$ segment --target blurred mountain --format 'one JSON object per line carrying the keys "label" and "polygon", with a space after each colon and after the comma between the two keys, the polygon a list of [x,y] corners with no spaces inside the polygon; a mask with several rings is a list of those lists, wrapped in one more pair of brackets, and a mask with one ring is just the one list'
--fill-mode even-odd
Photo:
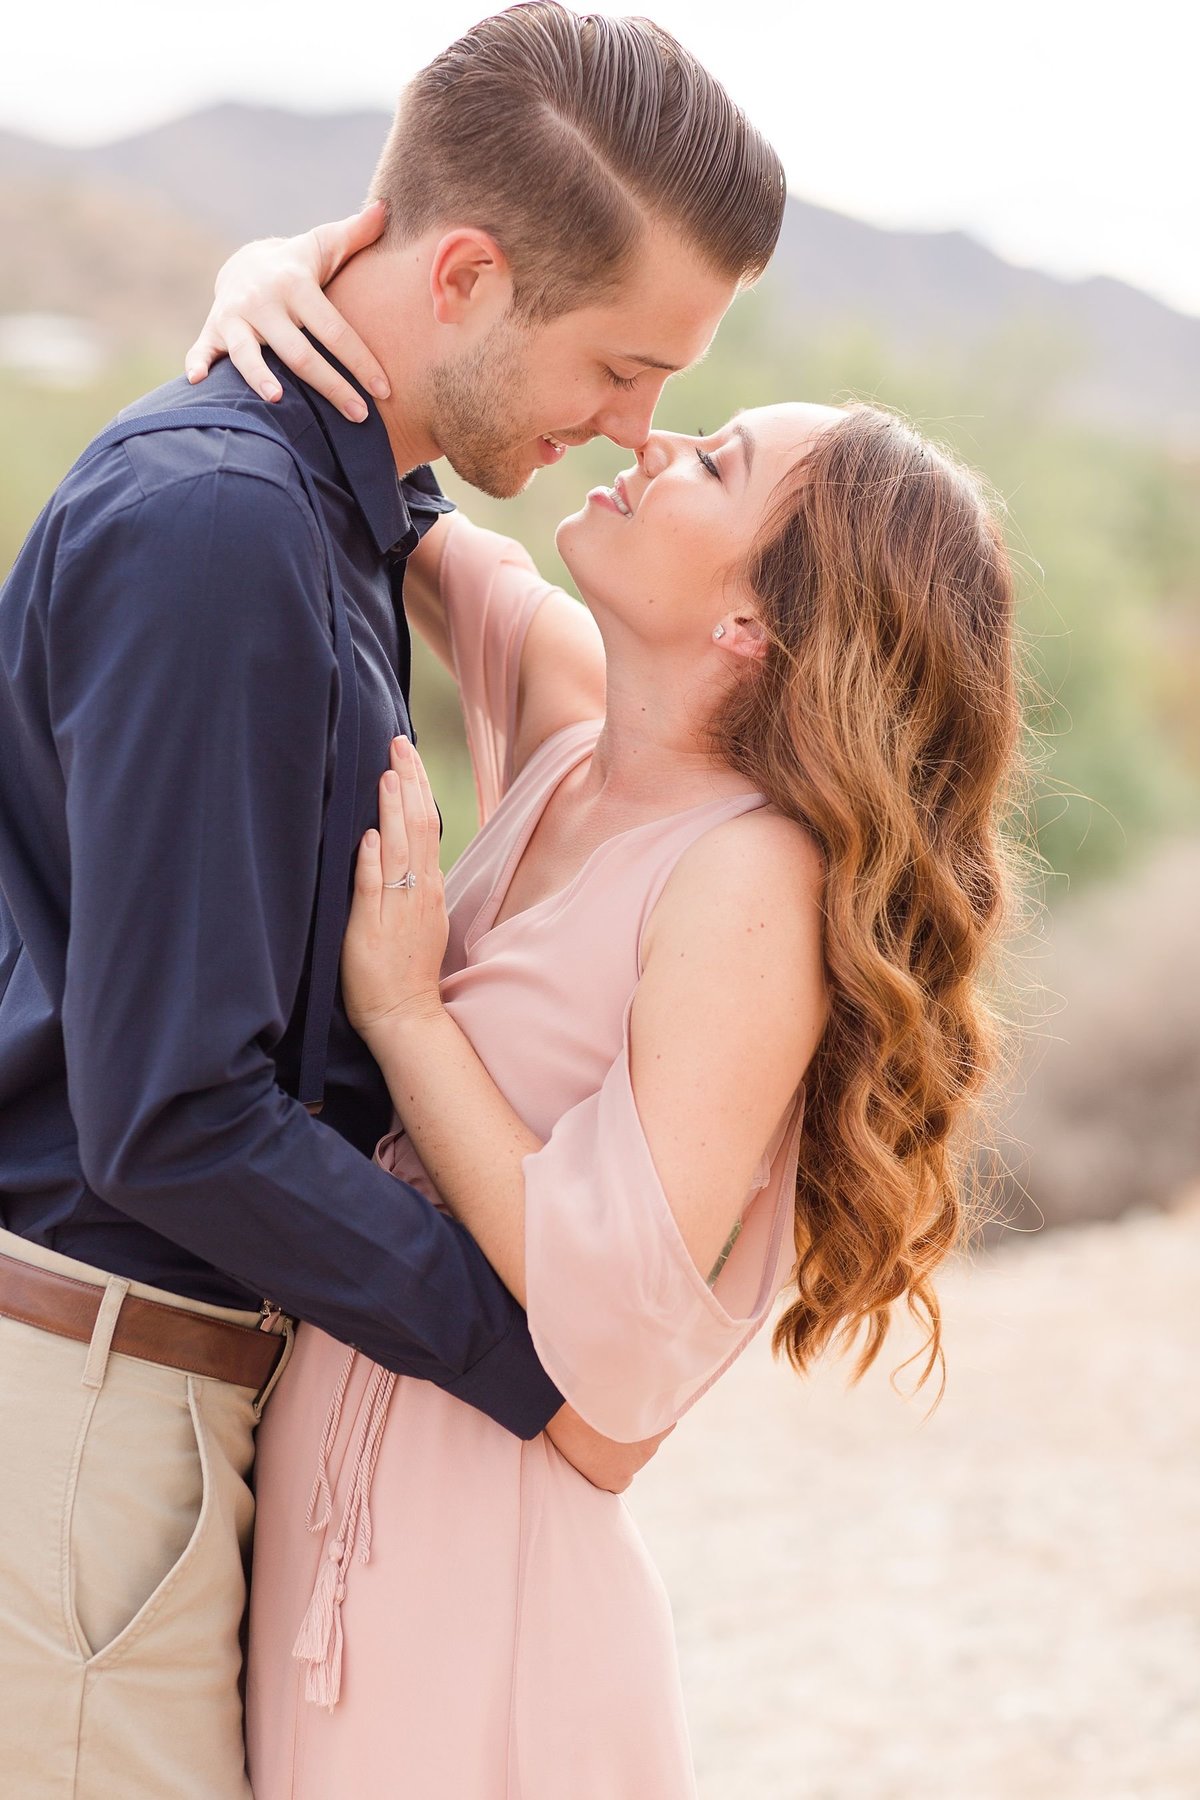
{"label": "blurred mountain", "polygon": [[159,343],[179,349],[191,340],[203,317],[216,270],[228,251],[228,237],[175,211],[159,198],[99,182],[86,175],[62,175],[40,170],[21,181],[0,175],[0,238],[10,250],[0,264],[0,315],[48,315],[88,321],[113,347]]}
{"label": "blurred mountain", "polygon": [[[180,323],[195,328],[220,254],[249,237],[294,231],[355,209],[366,189],[389,122],[384,112],[315,115],[230,103],[207,108],[144,133],[92,148],[63,147],[0,131],[0,217],[10,249],[0,276],[0,311],[68,312],[101,319],[136,336],[179,336]],[[763,285],[774,297],[776,314],[804,332],[871,333],[886,355],[949,358],[961,365],[1019,340],[1030,345],[1031,376],[1056,414],[1184,447],[1200,444],[1200,319],[1183,315],[1124,283],[1105,278],[1070,282],[1011,265],[963,232],[926,233],[883,230],[793,198],[776,260]]]}
{"label": "blurred mountain", "polygon": [[383,112],[319,115],[227,102],[206,108],[135,136],[92,147],[60,147],[0,130],[0,183],[40,177],[64,181],[79,179],[155,200],[186,219],[217,233],[230,248],[251,237],[297,232],[315,222],[354,211],[365,193],[391,119]]}
{"label": "blurred mountain", "polygon": [[1119,433],[1123,427],[1184,448],[1200,445],[1200,318],[1180,313],[1138,289],[1106,276],[1070,282],[1007,262],[964,232],[904,232],[887,230],[793,199],[769,280],[802,326],[816,330],[868,328],[898,362],[916,357],[961,362],[974,356],[1009,359],[1020,342],[1027,344],[1032,377],[1052,384],[1048,410]]}

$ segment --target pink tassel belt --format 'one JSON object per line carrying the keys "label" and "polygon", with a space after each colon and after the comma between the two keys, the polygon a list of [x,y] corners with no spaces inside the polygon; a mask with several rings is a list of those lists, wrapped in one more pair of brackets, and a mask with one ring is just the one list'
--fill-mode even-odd
{"label": "pink tassel belt", "polygon": [[[320,1565],[310,1602],[291,1652],[294,1658],[307,1666],[305,1690],[307,1701],[333,1710],[340,1696],[343,1637],[341,1612],[354,1551],[363,1565],[369,1561],[371,1542],[370,1491],[396,1375],[374,1364],[357,1411],[360,1422],[350,1467],[346,1497],[338,1530]],[[324,1531],[332,1519],[333,1499],[328,1474],[328,1463],[339,1428],[347,1386],[359,1352],[349,1351],[328,1409],[321,1436],[316,1473],[305,1519],[310,1532]]]}

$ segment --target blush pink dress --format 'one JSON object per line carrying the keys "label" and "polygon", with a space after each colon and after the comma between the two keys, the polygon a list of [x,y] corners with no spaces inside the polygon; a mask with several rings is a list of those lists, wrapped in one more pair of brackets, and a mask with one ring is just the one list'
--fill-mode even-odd
{"label": "blush pink dress", "polygon": [[[623,1500],[594,1488],[542,1436],[526,1443],[427,1382],[391,1374],[306,1326],[261,1427],[247,1709],[250,1772],[258,1800],[691,1800],[695,1790],[667,1595]],[[546,1145],[526,1160],[528,1319],[541,1360],[566,1398],[601,1433],[629,1442],[660,1432],[681,1416],[751,1339],[792,1270],[792,1210],[802,1094],[779,1122],[741,1212],[741,1229],[712,1287],[689,1259],[656,1173],[629,1084],[628,1023],[644,926],[677,859],[703,832],[765,802],[754,793],[716,799],[621,833],[601,845],[566,889],[497,925],[493,923],[526,844],[555,785],[592,752],[598,721],[559,730],[512,780],[509,771],[521,643],[547,590],[521,548],[458,519],[447,540],[444,587],[484,825],[447,880],[450,936],[442,983],[445,1000],[513,1107]],[[398,1131],[379,1145],[378,1160],[437,1200],[408,1142]]]}

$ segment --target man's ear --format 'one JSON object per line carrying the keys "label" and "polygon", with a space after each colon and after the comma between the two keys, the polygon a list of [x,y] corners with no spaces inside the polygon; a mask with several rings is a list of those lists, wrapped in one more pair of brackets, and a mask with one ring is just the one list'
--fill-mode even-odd
{"label": "man's ear", "polygon": [[443,234],[434,248],[430,269],[430,289],[435,318],[439,324],[460,325],[484,306],[497,317],[508,310],[512,296],[512,282],[508,261],[497,241],[489,234],[476,228],[455,228]]}
{"label": "man's ear", "polygon": [[768,648],[768,638],[765,628],[754,613],[739,612],[726,615],[713,630],[714,641],[722,652],[745,659],[761,660]]}

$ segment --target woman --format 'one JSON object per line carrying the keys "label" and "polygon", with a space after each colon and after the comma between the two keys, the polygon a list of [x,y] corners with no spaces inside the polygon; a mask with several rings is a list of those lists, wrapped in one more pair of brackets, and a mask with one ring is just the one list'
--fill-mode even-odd
{"label": "woman", "polygon": [[[439,522],[410,564],[406,597],[415,623],[460,681],[483,827],[444,884],[437,873],[437,814],[417,755],[399,739],[380,787],[380,830],[363,839],[342,970],[348,1009],[386,1074],[398,1118],[377,1157],[463,1220],[527,1312],[540,1356],[567,1399],[598,1431],[630,1442],[668,1429],[737,1355],[787,1288],[774,1340],[801,1370],[829,1344],[862,1337],[858,1373],[879,1354],[892,1303],[904,1297],[928,1330],[923,1381],[942,1358],[932,1272],[961,1234],[965,1120],[994,1059],[994,1032],[979,980],[1010,896],[999,820],[1018,757],[1011,577],[999,530],[974,479],[897,419],[872,408],[787,405],[752,411],[702,440],[654,432],[631,467],[560,525],[556,541],[589,612],[543,581],[521,548],[456,517]],[[261,1431],[248,1704],[251,1773],[258,1800],[397,1794],[417,1800],[682,1800],[694,1791],[666,1597],[622,1501],[586,1483],[544,1438],[525,1444],[430,1385],[389,1374],[307,1327]]]}

